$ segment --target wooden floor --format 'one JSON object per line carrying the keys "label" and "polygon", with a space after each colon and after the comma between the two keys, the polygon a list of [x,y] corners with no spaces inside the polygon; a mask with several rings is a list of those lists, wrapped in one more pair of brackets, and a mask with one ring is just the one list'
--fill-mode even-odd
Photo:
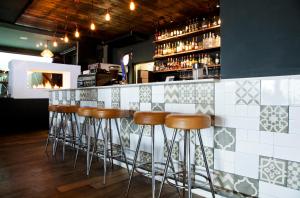
{"label": "wooden floor", "polygon": [[[82,197],[86,198],[91,197],[103,197],[107,198],[114,197],[124,197],[128,181],[128,175],[125,170],[117,167],[112,171],[110,169],[106,186],[102,185],[102,171],[100,162],[94,161],[90,177],[85,176],[85,157],[82,152],[79,156],[77,166],[74,170],[73,165],[74,151],[67,149],[66,154],[65,161],[62,162],[61,155],[58,155],[56,160],[44,153],[44,145],[47,134],[45,130],[40,132],[23,133],[6,136],[0,136],[0,197],[18,197],[27,198],[40,197]],[[142,176],[135,176],[133,186],[129,197],[136,198],[141,198],[151,197],[151,181]],[[179,197],[175,189],[170,187],[165,187],[162,197]],[[60,149],[57,153],[61,154]]]}

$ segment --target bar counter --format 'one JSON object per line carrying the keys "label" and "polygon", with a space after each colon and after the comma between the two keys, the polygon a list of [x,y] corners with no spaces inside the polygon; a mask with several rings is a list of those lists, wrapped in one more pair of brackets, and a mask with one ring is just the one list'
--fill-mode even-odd
{"label": "bar counter", "polygon": [[[300,124],[298,120],[300,116],[300,76],[291,76],[214,80],[178,81],[143,84],[121,85],[75,89],[50,91],[49,104],[76,104],[83,106],[129,109],[139,111],[163,111],[187,113],[203,113],[215,116],[215,122],[213,127],[201,131],[210,168],[213,173],[213,182],[225,197],[236,197],[231,192],[235,191],[244,195],[256,197],[300,197],[299,171],[293,171],[300,167],[300,156],[298,152],[300,148]],[[139,133],[141,129],[133,123],[132,118],[123,118],[120,123],[122,139],[129,153],[135,150]],[[150,128],[146,128],[147,137],[143,139],[139,158],[140,162],[147,162],[151,160],[151,153]],[[192,159],[196,172],[204,171],[198,140],[193,135]],[[177,167],[181,165],[183,154],[183,136],[179,135],[175,142],[173,154]],[[166,157],[166,149],[163,143],[163,138],[156,137],[156,161],[164,161]],[[194,191],[202,196],[208,196],[209,192],[201,190]],[[168,137],[171,140],[172,130],[167,129]],[[116,134],[113,135],[114,143],[119,144]],[[200,183],[204,180],[196,175],[195,180]],[[161,128],[157,127],[157,134],[162,137]],[[128,154],[131,159],[132,154]]]}

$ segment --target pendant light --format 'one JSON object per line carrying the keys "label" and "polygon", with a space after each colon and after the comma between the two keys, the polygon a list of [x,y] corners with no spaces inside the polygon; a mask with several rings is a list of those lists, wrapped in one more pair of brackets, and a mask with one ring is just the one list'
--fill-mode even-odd
{"label": "pendant light", "polygon": [[107,11],[105,15],[105,19],[106,21],[110,21],[111,19],[111,18],[108,8]]}
{"label": "pendant light", "polygon": [[90,29],[94,31],[95,29],[95,23],[94,25],[93,20],[90,25]]}
{"label": "pendant light", "polygon": [[69,42],[69,39],[66,32],[64,39],[64,42],[67,43]]}
{"label": "pendant light", "polygon": [[45,49],[41,52],[41,56],[44,57],[51,58],[55,55],[48,49],[48,41],[47,39],[47,44],[45,44]]}
{"label": "pendant light", "polygon": [[135,5],[134,1],[132,0],[131,0],[129,5],[129,9],[132,11],[134,11],[136,6]]}
{"label": "pendant light", "polygon": [[[93,17],[91,16],[91,21],[90,28],[93,32],[95,29],[95,25],[93,21]],[[93,0],[92,1],[92,8],[91,15],[94,13],[92,13],[93,11]]]}
{"label": "pendant light", "polygon": [[75,38],[79,38],[80,36],[80,34],[78,30],[77,23],[76,25],[76,29],[74,34]]}
{"label": "pendant light", "polygon": [[55,39],[53,42],[53,47],[57,47],[58,45],[57,41]]}

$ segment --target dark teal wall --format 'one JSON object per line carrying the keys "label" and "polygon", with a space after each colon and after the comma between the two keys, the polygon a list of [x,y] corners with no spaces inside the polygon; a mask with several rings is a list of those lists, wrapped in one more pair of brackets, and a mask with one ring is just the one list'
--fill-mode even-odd
{"label": "dark teal wall", "polygon": [[109,54],[111,54],[110,59],[111,62],[115,64],[120,64],[120,60],[123,54],[127,53],[128,52],[132,52],[132,63],[138,63],[143,62],[150,61],[153,59],[154,53],[154,48],[153,39],[151,38],[147,40],[142,42],[127,46],[119,48],[111,48]]}
{"label": "dark teal wall", "polygon": [[263,76],[300,74],[300,0],[221,0],[221,10],[222,25],[221,29],[222,39],[221,56],[222,72],[222,78],[248,77]]}

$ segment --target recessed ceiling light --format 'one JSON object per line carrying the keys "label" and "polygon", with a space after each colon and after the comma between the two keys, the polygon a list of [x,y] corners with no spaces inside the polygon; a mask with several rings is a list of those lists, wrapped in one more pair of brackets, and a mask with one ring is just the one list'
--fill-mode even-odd
{"label": "recessed ceiling light", "polygon": [[21,36],[20,38],[19,36],[19,39],[24,40],[28,40],[28,37]]}

